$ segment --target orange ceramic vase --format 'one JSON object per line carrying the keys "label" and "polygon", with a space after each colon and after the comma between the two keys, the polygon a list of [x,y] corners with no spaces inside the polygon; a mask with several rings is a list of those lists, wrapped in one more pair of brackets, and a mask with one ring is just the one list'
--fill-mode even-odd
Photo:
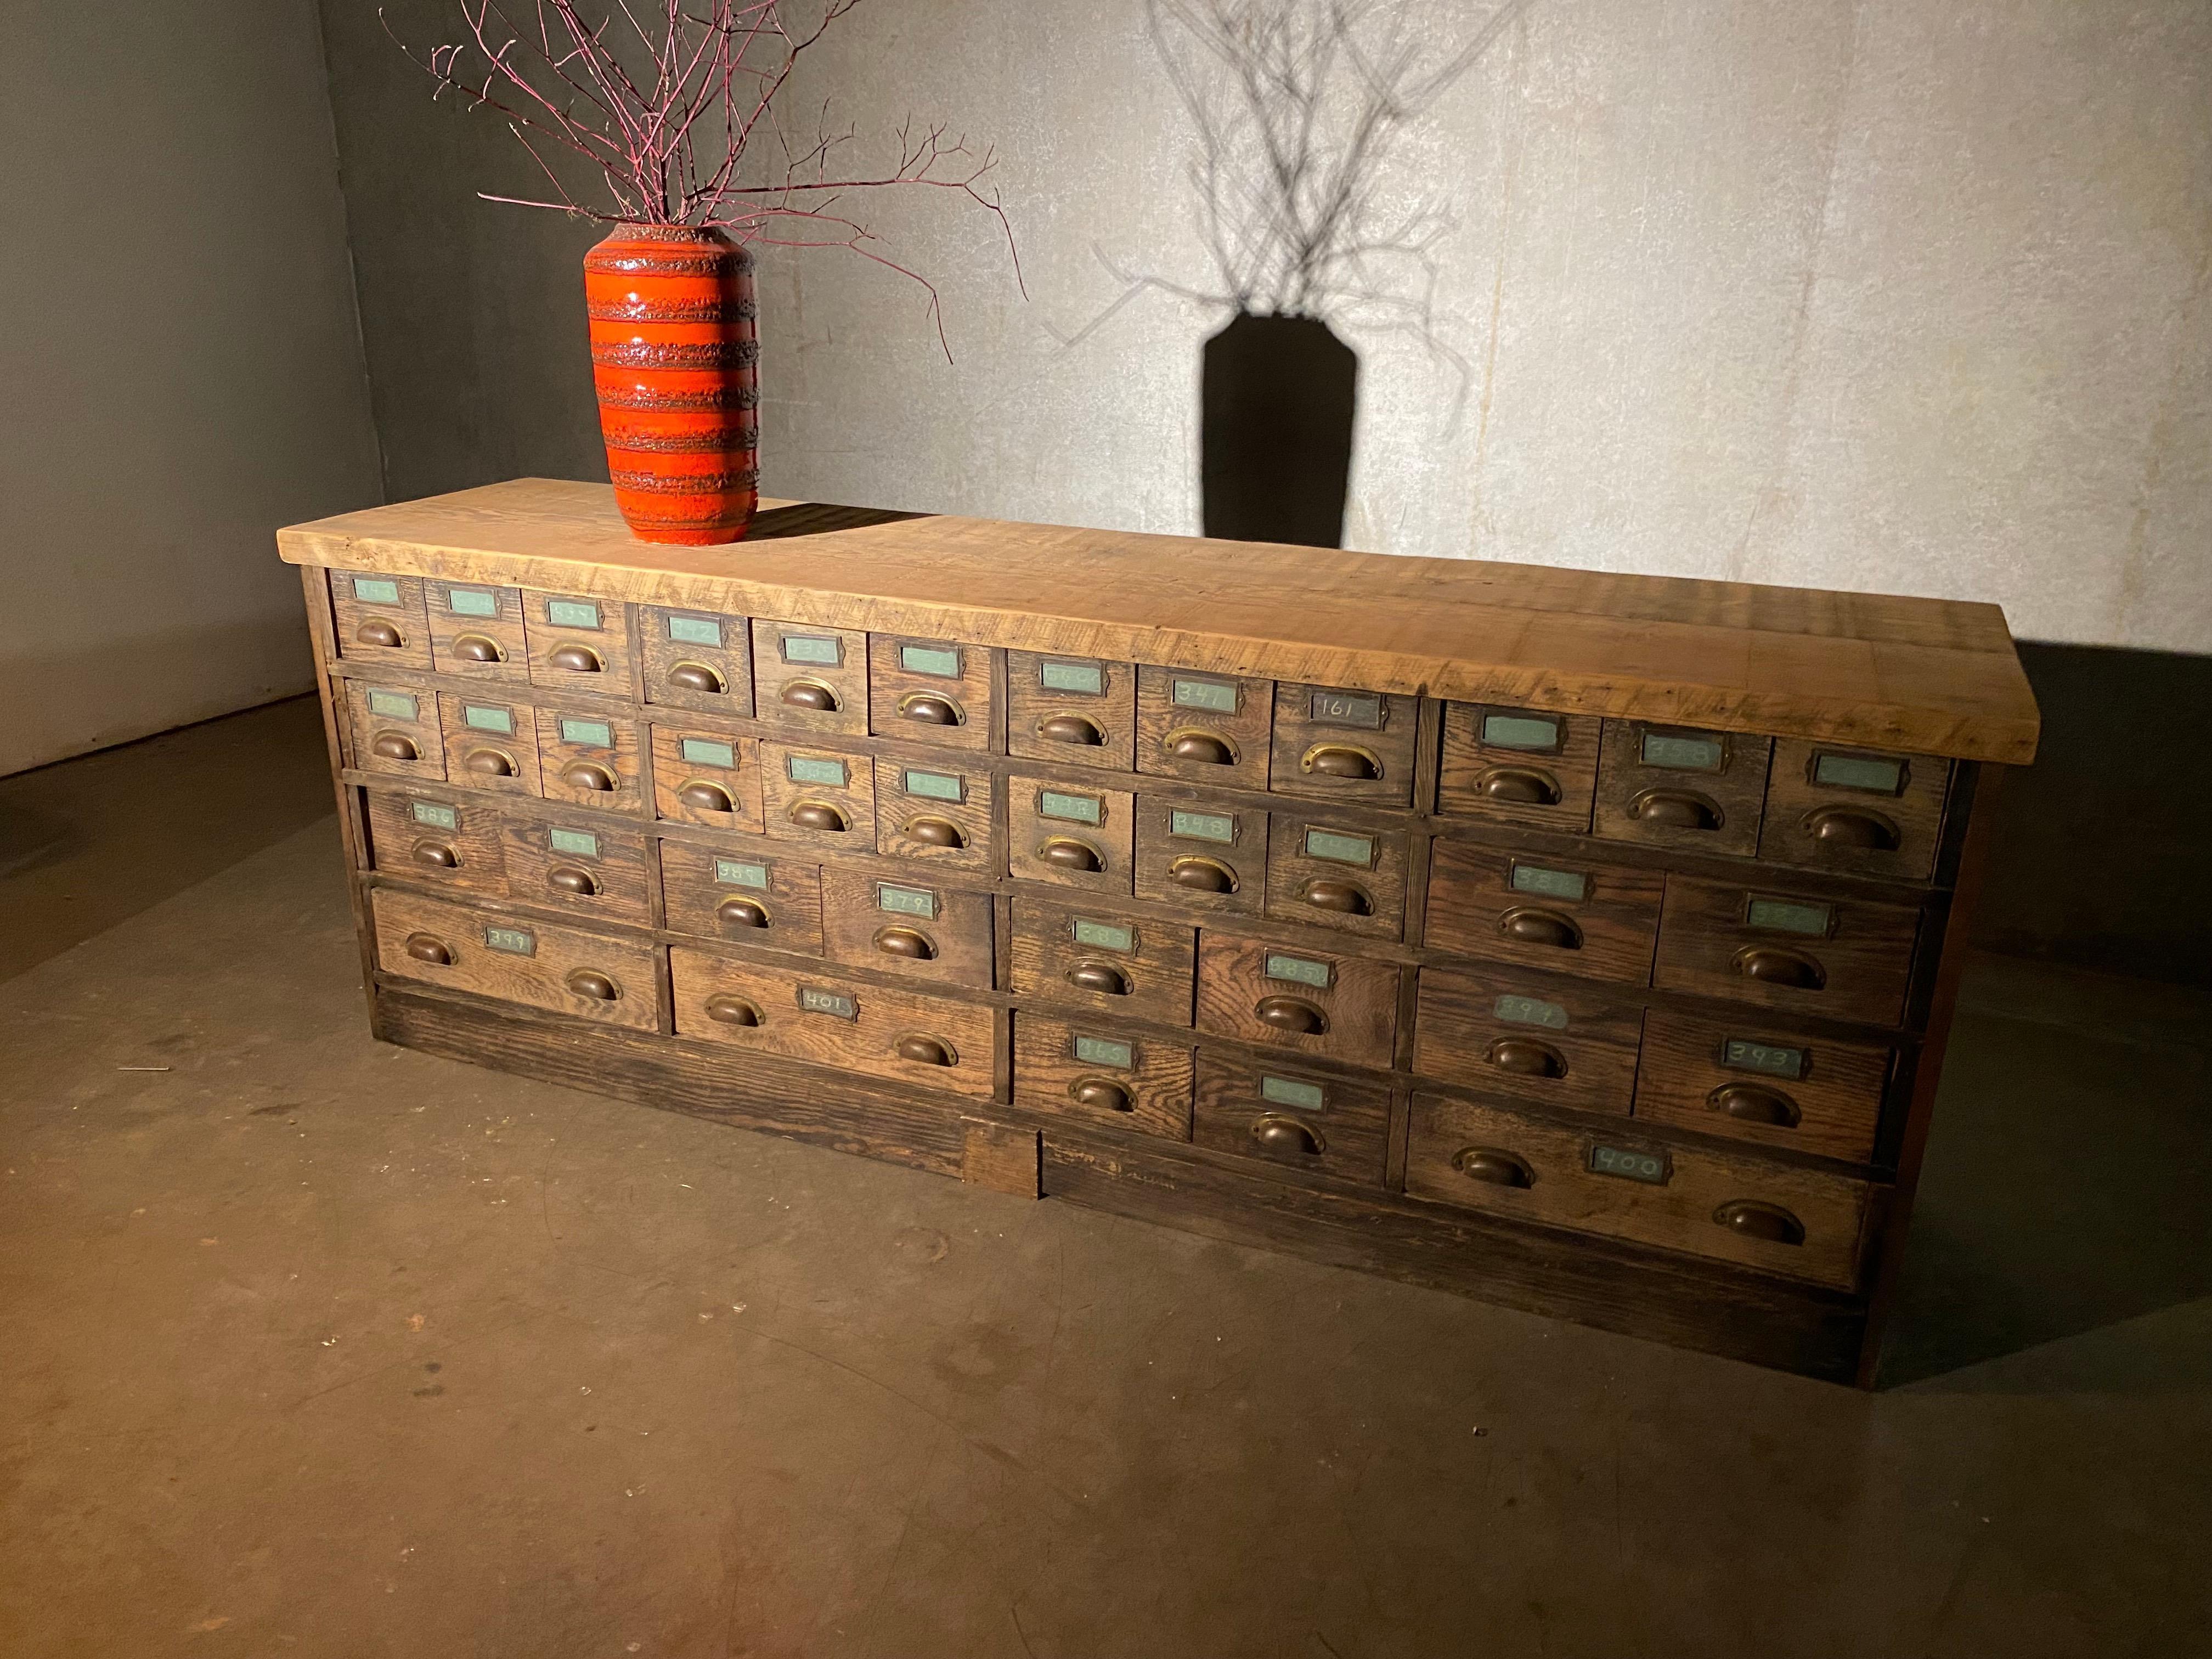
{"label": "orange ceramic vase", "polygon": [[635,535],[648,542],[705,544],[734,542],[745,534],[757,499],[757,343],[751,255],[718,230],[628,223],[596,245],[585,258],[585,280],[595,384],[610,471],[618,508]]}

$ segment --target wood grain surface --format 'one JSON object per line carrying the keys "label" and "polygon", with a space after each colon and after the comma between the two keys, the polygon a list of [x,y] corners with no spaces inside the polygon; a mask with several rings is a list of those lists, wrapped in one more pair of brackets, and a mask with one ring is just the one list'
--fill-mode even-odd
{"label": "wood grain surface", "polygon": [[[371,895],[379,968],[388,975],[516,1003],[582,1020],[642,1030],[659,1029],[655,949],[651,943],[472,909],[444,899],[383,886]],[[600,975],[612,985],[613,997],[594,997],[574,988],[579,975]],[[448,960],[426,959],[424,941],[435,942]],[[527,950],[494,948],[495,937]]]}

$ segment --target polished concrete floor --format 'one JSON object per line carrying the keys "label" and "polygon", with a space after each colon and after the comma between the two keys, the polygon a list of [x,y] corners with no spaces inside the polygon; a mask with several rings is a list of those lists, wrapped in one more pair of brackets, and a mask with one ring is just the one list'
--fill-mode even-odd
{"label": "polished concrete floor", "polygon": [[1988,961],[1972,975],[1934,1142],[1889,1387],[1870,1396],[740,1133],[371,1044],[358,980],[312,718],[293,704],[0,783],[0,1019],[8,1060],[0,1089],[0,1653],[12,1656],[881,1656],[883,1659],[1453,1656],[2201,1656],[2212,1651],[2211,1019],[2202,997]]}

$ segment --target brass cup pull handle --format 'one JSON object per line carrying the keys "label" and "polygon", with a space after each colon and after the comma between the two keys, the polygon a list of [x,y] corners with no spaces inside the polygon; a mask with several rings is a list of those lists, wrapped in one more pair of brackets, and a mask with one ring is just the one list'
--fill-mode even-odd
{"label": "brass cup pull handle", "polygon": [[835,807],[824,803],[802,800],[791,805],[787,815],[791,822],[800,827],[823,832],[842,833],[849,828],[843,814]]}
{"label": "brass cup pull handle", "polygon": [[946,1040],[932,1036],[915,1033],[902,1036],[894,1045],[894,1052],[898,1058],[914,1063],[949,1068],[957,1064],[957,1052]]}
{"label": "brass cup pull handle", "polygon": [[1321,1136],[1306,1124],[1273,1114],[1264,1114],[1254,1120],[1248,1133],[1262,1151],[1272,1155],[1300,1158],[1314,1158],[1322,1153],[1325,1145]]}
{"label": "brass cup pull handle", "polygon": [[1102,1078],[1086,1077],[1077,1079],[1070,1084],[1067,1092],[1075,1102],[1086,1108],[1123,1113],[1133,1112],[1134,1103],[1126,1088],[1117,1083]]}
{"label": "brass cup pull handle", "polygon": [[414,741],[402,733],[392,732],[377,733],[370,744],[372,753],[380,758],[395,761],[411,762],[421,758],[419,749]]}
{"label": "brass cup pull handle", "polygon": [[459,867],[460,860],[454,848],[447,844],[426,839],[414,842],[410,855],[416,863],[429,867],[451,870]]}
{"label": "brass cup pull handle", "polygon": [[495,777],[512,777],[517,775],[517,768],[512,757],[497,750],[485,748],[473,750],[464,757],[463,765],[465,770],[481,775]]}
{"label": "brass cup pull handle", "polygon": [[453,964],[454,958],[451,948],[433,935],[418,932],[409,936],[404,943],[407,954],[411,959],[433,965],[445,966]]}
{"label": "brass cup pull handle", "polygon": [[605,767],[594,763],[579,761],[571,763],[561,772],[562,780],[574,788],[596,793],[612,793],[617,786],[613,774]]}
{"label": "brass cup pull handle", "polygon": [[875,933],[873,943],[878,950],[888,955],[908,960],[926,961],[934,960],[939,955],[938,947],[929,937],[919,930],[903,927],[887,927]]}
{"label": "brass cup pull handle", "polygon": [[1210,858],[1192,856],[1177,858],[1171,861],[1168,872],[1170,883],[1194,890],[1219,894],[1231,894],[1237,891],[1238,883],[1235,872],[1225,865]]}
{"label": "brass cup pull handle", "polygon": [[1237,749],[1229,739],[1217,733],[1196,730],[1184,730],[1170,733],[1164,744],[1167,754],[1176,759],[1208,764],[1234,765],[1237,759]]}
{"label": "brass cup pull handle", "polygon": [[921,723],[941,726],[957,726],[965,723],[963,711],[953,700],[936,694],[914,693],[902,698],[898,710],[902,716]]}
{"label": "brass cup pull handle", "polygon": [[763,1024],[762,1012],[757,1004],[734,994],[719,994],[708,998],[704,1004],[704,1011],[710,1020],[722,1024],[746,1027],[758,1027]]}
{"label": "brass cup pull handle", "polygon": [[1709,832],[1721,829],[1723,817],[1718,805],[1709,799],[1694,792],[1672,789],[1651,789],[1636,795],[1628,805],[1629,816],[1640,822],[1663,828]]}
{"label": "brass cup pull handle", "polygon": [[787,706],[815,712],[836,712],[841,705],[832,688],[816,681],[795,680],[782,686],[779,699]]}
{"label": "brass cup pull handle", "polygon": [[707,665],[684,660],[672,665],[665,676],[670,684],[678,689],[696,693],[719,695],[726,691],[726,684],[720,674]]}
{"label": "brass cup pull handle", "polygon": [[547,872],[547,885],[555,891],[574,896],[586,897],[597,896],[601,890],[599,881],[588,871],[574,865],[553,866]]}
{"label": "brass cup pull handle", "polygon": [[582,645],[573,643],[565,643],[556,647],[550,653],[548,660],[551,666],[568,672],[580,673],[595,673],[602,672],[604,665],[599,653]]}
{"label": "brass cup pull handle", "polygon": [[1040,860],[1056,868],[1078,872],[1096,872],[1103,870],[1103,860],[1097,849],[1086,842],[1072,837],[1056,836],[1048,838],[1039,846],[1036,854]]}
{"label": "brass cup pull handle", "polygon": [[734,803],[728,792],[718,785],[703,780],[691,780],[683,784],[677,792],[678,799],[683,805],[696,811],[726,815],[734,812]]}
{"label": "brass cup pull handle", "polygon": [[1048,741],[1085,746],[1102,746],[1104,742],[1104,732],[1097,723],[1085,717],[1071,714],[1059,714],[1041,720],[1036,727],[1038,736]]}
{"label": "brass cup pull handle", "polygon": [[1766,1242],[1792,1246],[1802,1246],[1806,1235],[1802,1222],[1790,1212],[1778,1206],[1758,1200],[1739,1200],[1721,1204],[1712,1214],[1715,1224],[1741,1235]]}
{"label": "brass cup pull handle", "polygon": [[1816,991],[1825,988],[1826,972],[1815,960],[1800,952],[1775,946],[1755,946],[1739,951],[1730,962],[1735,973],[1759,983],[1778,985],[1791,988]]}
{"label": "brass cup pull handle", "polygon": [[597,1001],[611,1002],[618,999],[620,992],[617,983],[610,976],[595,969],[579,968],[570,971],[564,978],[564,983],[569,991],[580,997]]}
{"label": "brass cup pull handle", "polygon": [[1833,806],[1817,810],[1806,816],[1804,826],[1817,845],[1825,849],[1891,852],[1898,849],[1902,840],[1898,826],[1886,816],[1863,808]]}
{"label": "brass cup pull handle", "polygon": [[1708,1107],[1741,1121],[1784,1128],[1796,1128],[1802,1121],[1802,1112],[1795,1102],[1786,1093],[1764,1085],[1745,1083],[1730,1083],[1714,1089],[1705,1098]]}
{"label": "brass cup pull handle", "polygon": [[1119,996],[1130,994],[1133,988],[1127,975],[1112,964],[1097,962],[1080,962],[1066,970],[1065,978],[1068,983],[1079,989],[1098,994]]}
{"label": "brass cup pull handle", "polygon": [[1452,1158],[1452,1166],[1470,1178],[1492,1185],[1525,1189],[1534,1185],[1535,1175],[1530,1165],[1518,1155],[1501,1149],[1477,1146],[1461,1149]]}
{"label": "brass cup pull handle", "polygon": [[1527,1037],[1508,1036],[1493,1040],[1486,1054],[1492,1066],[1515,1075],[1554,1078],[1565,1077],[1568,1068],[1564,1056],[1551,1045]]}
{"label": "brass cup pull handle", "polygon": [[1524,767],[1496,767],[1485,771],[1477,781],[1476,791],[1486,799],[1503,805],[1557,805],[1563,798],[1563,792],[1555,777],[1548,772]]}
{"label": "brass cup pull handle", "polygon": [[450,652],[456,659],[468,663],[486,665],[505,661],[505,653],[495,641],[485,635],[476,634],[464,634],[454,637]]}
{"label": "brass cup pull handle", "polygon": [[1269,1027],[1294,1035],[1320,1036],[1327,1033],[1329,1023],[1323,1011],[1312,1003],[1296,997],[1273,995],[1261,998],[1254,1006],[1256,1018]]}
{"label": "brass cup pull handle", "polygon": [[1499,917],[1498,930],[1504,936],[1520,943],[1564,950],[1579,950],[1584,943],[1581,927],[1570,918],[1548,910],[1518,907],[1508,910]]}
{"label": "brass cup pull handle", "polygon": [[1345,781],[1376,781],[1383,776],[1382,763],[1370,751],[1351,744],[1326,744],[1311,746],[1301,758],[1301,770],[1316,775]]}
{"label": "brass cup pull handle", "polygon": [[718,906],[715,913],[719,922],[725,926],[764,930],[770,926],[770,917],[764,906],[755,901],[742,897],[732,896],[724,899]]}
{"label": "brass cup pull handle", "polygon": [[398,628],[388,621],[380,618],[371,618],[361,623],[355,635],[356,642],[365,646],[397,649],[405,642]]}
{"label": "brass cup pull handle", "polygon": [[1318,908],[1342,915],[1362,916],[1373,915],[1373,901],[1365,890],[1355,883],[1332,878],[1313,878],[1304,883],[1300,892],[1304,902]]}
{"label": "brass cup pull handle", "polygon": [[966,846],[966,838],[957,825],[947,819],[931,815],[915,818],[905,826],[902,832],[906,838],[927,846],[957,848]]}

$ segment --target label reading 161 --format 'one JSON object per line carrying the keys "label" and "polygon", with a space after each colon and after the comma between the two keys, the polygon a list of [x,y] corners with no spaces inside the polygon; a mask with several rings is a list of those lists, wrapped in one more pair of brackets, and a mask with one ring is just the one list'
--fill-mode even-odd
{"label": "label reading 161", "polygon": [[1662,1155],[1637,1150],[1595,1145],[1589,1150],[1588,1167],[1592,1172],[1613,1176],[1655,1185],[1667,1183],[1669,1173],[1667,1159]]}
{"label": "label reading 161", "polygon": [[1316,689],[1310,695],[1309,714],[1311,723],[1379,731],[1382,724],[1382,699],[1379,695]]}

